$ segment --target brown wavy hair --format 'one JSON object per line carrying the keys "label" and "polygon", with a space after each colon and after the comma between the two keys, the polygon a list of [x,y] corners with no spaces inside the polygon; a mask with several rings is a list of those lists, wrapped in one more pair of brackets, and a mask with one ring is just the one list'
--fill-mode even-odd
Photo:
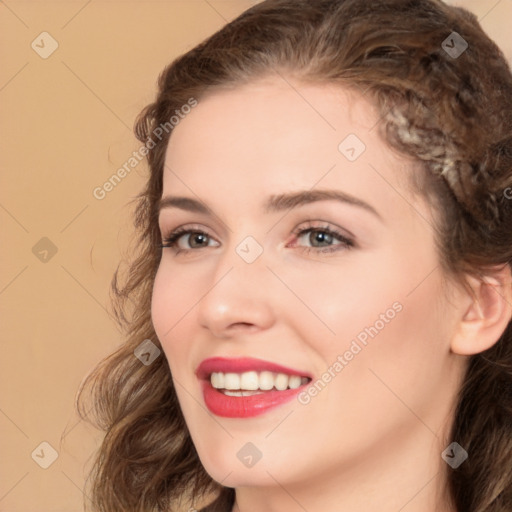
{"label": "brown wavy hair", "polygon": [[[292,76],[306,83],[331,83],[357,90],[372,100],[381,113],[379,129],[390,147],[414,158],[422,171],[411,180],[417,192],[424,195],[436,209],[436,240],[443,269],[462,282],[467,274],[482,275],[489,266],[512,265],[512,120],[512,75],[502,52],[481,28],[475,16],[462,8],[451,7],[437,0],[268,0],[254,6],[166,67],[159,77],[157,99],[142,111],[135,124],[136,137],[149,147],[155,130],[193,97],[200,102],[203,95],[217,87],[235,87],[269,74]],[[160,346],[149,316],[152,288],[161,255],[161,235],[157,224],[158,202],[161,197],[165,154],[171,129],[148,152],[149,175],[145,188],[138,197],[134,223],[139,234],[136,252],[126,274],[117,270],[112,283],[116,316],[126,332],[126,342],[91,373],[82,387],[77,407],[85,419],[89,405],[96,424],[106,432],[89,479],[91,505],[97,512],[167,512],[188,506],[191,500],[214,500],[207,510],[231,511],[235,491],[215,483],[202,467],[181,412],[167,362],[163,355],[146,367],[134,355],[134,350],[145,338]],[[512,325],[510,321],[498,342],[487,351],[470,357],[465,379],[459,394],[451,436],[470,453],[467,461],[448,475],[447,489],[457,512],[510,512],[512,508]],[[463,39],[469,45],[458,57],[448,51]]]}

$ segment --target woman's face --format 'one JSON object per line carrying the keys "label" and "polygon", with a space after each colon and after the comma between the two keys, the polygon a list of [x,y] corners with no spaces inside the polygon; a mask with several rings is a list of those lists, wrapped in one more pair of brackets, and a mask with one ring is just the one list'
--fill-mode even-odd
{"label": "woman's face", "polygon": [[461,359],[449,351],[456,323],[455,307],[449,302],[434,243],[430,208],[406,186],[412,163],[391,150],[378,135],[378,113],[362,95],[331,85],[305,85],[276,77],[209,94],[176,126],[167,149],[160,227],[164,239],[180,228],[201,233],[182,234],[164,251],[153,288],[152,321],[168,360],[183,413],[203,465],[213,478],[229,487],[281,485],[290,490],[319,479],[348,478],[372,468],[385,470],[391,458],[405,476],[420,452],[425,479],[439,460],[461,370]]}

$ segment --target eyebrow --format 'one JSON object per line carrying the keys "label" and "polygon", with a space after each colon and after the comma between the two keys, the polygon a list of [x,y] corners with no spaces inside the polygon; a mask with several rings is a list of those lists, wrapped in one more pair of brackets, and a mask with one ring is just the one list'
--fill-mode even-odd
{"label": "eyebrow", "polygon": [[[263,208],[263,212],[267,214],[291,209],[308,204],[320,201],[328,200],[332,200],[358,207],[372,214],[382,221],[382,217],[374,207],[360,199],[353,196],[342,191],[326,189],[324,190],[314,190],[275,195],[269,197]],[[158,209],[160,211],[167,208],[177,208],[191,212],[205,214],[211,214],[210,210],[201,202],[193,198],[177,196],[165,196],[159,200]]]}

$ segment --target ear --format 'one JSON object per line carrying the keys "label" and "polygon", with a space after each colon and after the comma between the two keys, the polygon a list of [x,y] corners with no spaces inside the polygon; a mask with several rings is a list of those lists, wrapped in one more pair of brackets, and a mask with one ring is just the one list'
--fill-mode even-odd
{"label": "ear", "polygon": [[461,318],[451,344],[452,352],[462,355],[473,355],[487,350],[497,342],[511,320],[512,314],[512,278],[510,266],[508,264],[503,267],[494,268],[479,277],[467,276],[467,281],[472,293],[467,290],[461,311]]}

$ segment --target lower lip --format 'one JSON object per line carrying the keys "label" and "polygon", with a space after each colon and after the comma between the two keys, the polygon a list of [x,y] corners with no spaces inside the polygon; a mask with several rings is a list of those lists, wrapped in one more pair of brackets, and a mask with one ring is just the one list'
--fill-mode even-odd
{"label": "lower lip", "polygon": [[275,390],[271,391],[265,391],[259,394],[247,396],[227,396],[213,387],[209,381],[202,381],[203,393],[204,400],[207,407],[212,413],[218,416],[232,418],[245,418],[257,416],[262,414],[269,410],[292,400],[305,386],[304,384],[298,388],[279,391]]}

